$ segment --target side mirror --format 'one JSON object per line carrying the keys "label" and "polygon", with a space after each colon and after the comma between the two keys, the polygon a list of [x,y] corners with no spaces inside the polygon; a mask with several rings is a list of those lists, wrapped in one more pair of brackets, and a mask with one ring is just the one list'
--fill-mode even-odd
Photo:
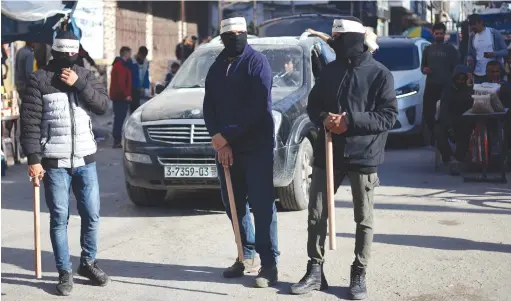
{"label": "side mirror", "polygon": [[156,94],[160,94],[165,88],[165,86],[160,84],[157,84],[155,88],[155,92]]}

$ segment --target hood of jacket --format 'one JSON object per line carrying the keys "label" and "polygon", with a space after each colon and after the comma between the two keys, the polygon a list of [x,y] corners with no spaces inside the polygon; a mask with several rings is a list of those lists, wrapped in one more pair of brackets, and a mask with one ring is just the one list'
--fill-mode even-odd
{"label": "hood of jacket", "polygon": [[112,66],[116,64],[116,63],[120,61],[120,62],[126,66],[129,64],[123,60],[122,59],[122,58],[118,56],[119,57],[116,57],[112,63]]}

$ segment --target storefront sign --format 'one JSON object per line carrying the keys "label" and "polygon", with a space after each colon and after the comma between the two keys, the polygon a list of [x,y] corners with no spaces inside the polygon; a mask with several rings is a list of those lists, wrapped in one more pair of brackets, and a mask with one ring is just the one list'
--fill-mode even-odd
{"label": "storefront sign", "polygon": [[82,32],[81,41],[83,47],[93,59],[103,59],[104,53],[103,44],[104,36],[103,21],[104,17],[103,10],[103,1],[99,0],[80,0],[78,2],[73,16]]}

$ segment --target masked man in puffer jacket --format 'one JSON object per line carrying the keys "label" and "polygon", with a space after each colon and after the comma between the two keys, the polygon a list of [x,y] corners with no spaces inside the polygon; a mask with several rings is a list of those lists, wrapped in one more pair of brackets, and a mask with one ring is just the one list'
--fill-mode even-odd
{"label": "masked man in puffer jacket", "polygon": [[98,266],[96,260],[100,202],[99,187],[94,156],[97,149],[91,126],[90,111],[96,114],[104,114],[108,107],[109,98],[103,84],[98,81],[90,71],[75,64],[79,50],[79,41],[72,32],[58,32],[52,47],[53,60],[46,66],[31,75],[24,95],[21,111],[21,143],[28,160],[28,172],[35,185],[39,186],[40,179],[44,181],[46,202],[50,213],[50,236],[59,277],[57,292],[61,295],[70,295],[73,286],[72,269],[68,244],[67,229],[69,214],[69,192],[71,187],[75,195],[81,220],[81,235],[80,242],[82,250],[78,274],[89,279],[96,285],[104,286],[109,282],[109,278]]}
{"label": "masked man in puffer jacket", "polygon": [[347,18],[334,20],[332,32],[333,40],[331,44],[336,53],[336,60],[328,64],[322,71],[318,80],[309,95],[307,111],[311,121],[317,126],[320,131],[314,151],[314,164],[310,191],[308,225],[308,242],[307,247],[309,259],[305,276],[296,284],[291,287],[291,294],[304,294],[314,290],[326,290],[328,285],[323,273],[323,267],[328,215],[325,152],[325,130],[331,131],[333,140],[334,192],[347,176],[351,185],[356,226],[355,247],[355,259],[351,267],[351,278],[349,292],[351,299],[358,300],[366,298],[367,293],[366,289],[365,278],[373,236],[373,220],[374,190],[378,185],[377,166],[383,163],[385,147],[388,132],[394,125],[397,115],[397,105],[393,78],[389,70],[374,59],[368,48],[367,31],[358,18],[346,17]]}

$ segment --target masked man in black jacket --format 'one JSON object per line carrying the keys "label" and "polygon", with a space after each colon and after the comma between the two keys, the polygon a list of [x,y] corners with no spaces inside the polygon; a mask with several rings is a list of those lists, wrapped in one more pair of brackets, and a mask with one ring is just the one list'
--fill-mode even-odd
{"label": "masked man in black jacket", "polygon": [[356,226],[355,259],[351,267],[350,297],[356,301],[367,297],[365,277],[373,236],[373,204],[374,190],[378,185],[377,166],[383,162],[388,131],[393,127],[397,114],[397,105],[393,78],[388,69],[374,59],[367,46],[366,29],[356,17],[334,20],[332,32],[334,40],[332,45],[336,53],[336,59],[325,67],[309,96],[307,109],[310,119],[320,130],[319,137],[314,150],[314,165],[310,192],[308,226],[308,242],[307,247],[309,259],[305,276],[296,284],[291,287],[291,294],[304,294],[314,290],[325,290],[328,286],[323,271],[323,267],[328,214],[325,162],[325,129],[333,134],[334,188],[335,192],[347,175],[350,181],[353,199]]}

